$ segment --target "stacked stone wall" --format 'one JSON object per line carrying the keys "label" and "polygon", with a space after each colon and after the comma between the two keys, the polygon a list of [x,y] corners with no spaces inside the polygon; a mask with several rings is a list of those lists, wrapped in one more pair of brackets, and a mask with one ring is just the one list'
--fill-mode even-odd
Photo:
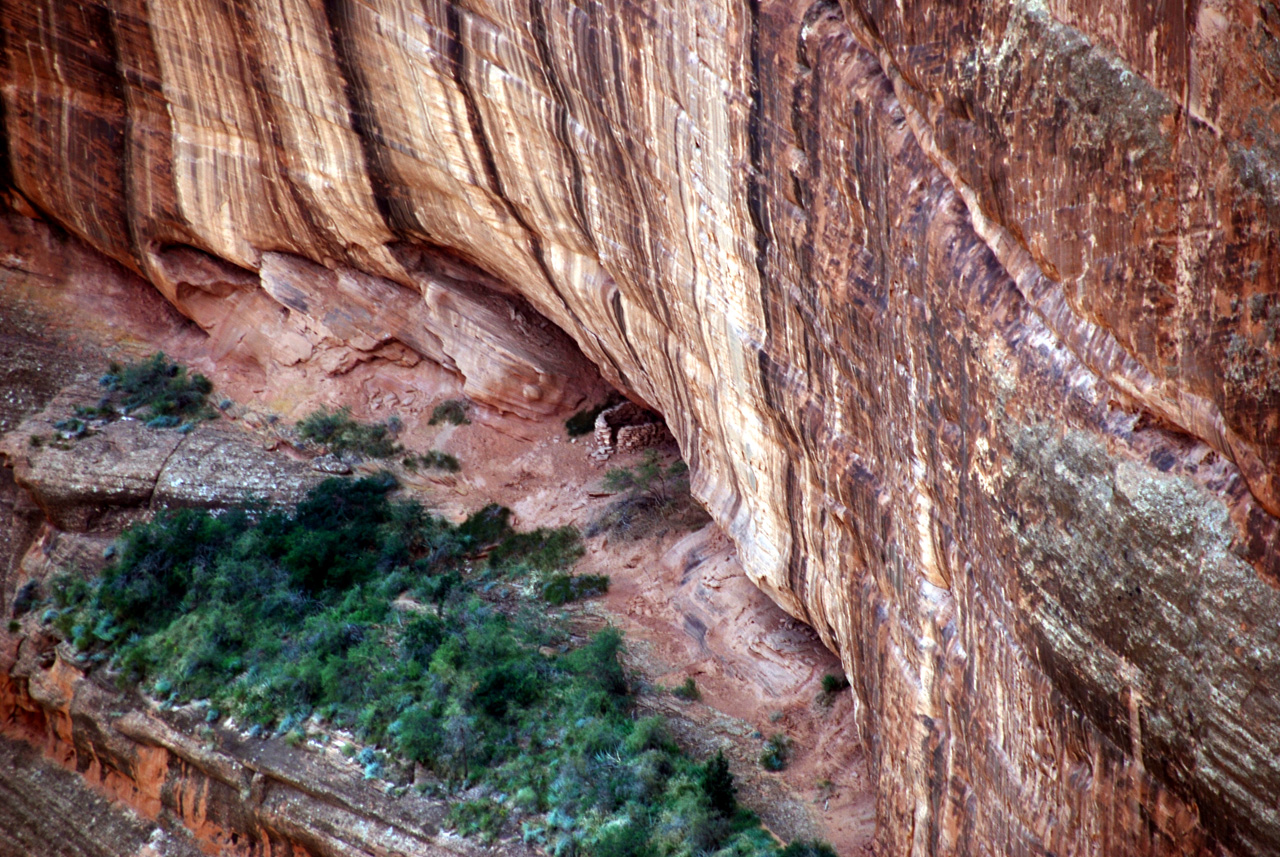
{"label": "stacked stone wall", "polygon": [[657,414],[631,402],[624,402],[597,415],[593,436],[593,450],[591,457],[600,463],[619,453],[630,453],[660,445],[673,439],[669,429]]}

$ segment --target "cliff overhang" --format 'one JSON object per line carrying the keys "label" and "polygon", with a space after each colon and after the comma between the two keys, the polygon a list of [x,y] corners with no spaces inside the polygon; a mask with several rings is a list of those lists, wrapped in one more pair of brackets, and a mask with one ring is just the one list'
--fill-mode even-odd
{"label": "cliff overhang", "polygon": [[53,0],[4,6],[3,115],[8,193],[146,279],[209,333],[212,352],[263,367],[437,361],[464,377],[468,394],[501,410],[552,413],[576,404],[579,350],[615,385],[664,415],[693,471],[695,493],[736,541],[750,577],[842,654],[880,783],[879,827],[889,853],[1270,853],[1280,846],[1278,611],[1280,482],[1280,106],[1280,11],[1272,4],[1201,3],[1175,8],[1095,2],[961,4],[633,2],[342,2],[268,7],[118,0],[67,7]]}

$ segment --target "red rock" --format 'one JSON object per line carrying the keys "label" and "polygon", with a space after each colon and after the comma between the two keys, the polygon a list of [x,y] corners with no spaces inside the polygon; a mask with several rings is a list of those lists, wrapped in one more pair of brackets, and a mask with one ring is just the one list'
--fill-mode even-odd
{"label": "red rock", "polygon": [[1280,850],[1280,546],[1280,83],[1280,11],[1274,4],[914,3],[524,2],[232,5],[168,0],[67,4],[47,0],[4,6],[3,119],[13,197],[147,279],[210,334],[215,358],[344,371],[394,342],[457,371],[478,398],[515,413],[569,408],[583,371],[569,350],[544,348],[562,329],[609,380],[664,414],[693,471],[695,492],[734,539],[750,577],[842,654],[878,779],[880,835],[886,854],[1269,854]]}

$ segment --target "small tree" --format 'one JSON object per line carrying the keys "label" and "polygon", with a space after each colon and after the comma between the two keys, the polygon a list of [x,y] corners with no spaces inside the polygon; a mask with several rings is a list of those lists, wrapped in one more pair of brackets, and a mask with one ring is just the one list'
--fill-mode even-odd
{"label": "small tree", "polygon": [[450,700],[442,728],[443,736],[442,749],[449,762],[449,776],[451,780],[459,773],[461,782],[465,783],[469,776],[469,752],[476,739],[475,718],[467,714],[456,700]]}
{"label": "small tree", "polygon": [[715,756],[707,762],[702,774],[700,785],[713,811],[725,818],[732,818],[737,809],[736,789],[728,763],[722,751],[718,750]]}
{"label": "small tree", "polygon": [[302,438],[324,446],[332,453],[354,452],[373,458],[386,458],[403,452],[402,447],[394,442],[394,432],[390,422],[364,426],[350,416],[350,407],[344,406],[333,412],[322,406],[297,423],[297,431]]}
{"label": "small tree", "polygon": [[607,471],[603,484],[608,490],[625,492],[632,497],[647,497],[654,505],[665,506],[672,502],[674,484],[687,474],[688,468],[684,462],[678,459],[664,468],[656,450],[650,449],[645,454],[642,461],[633,468],[614,468]]}
{"label": "small tree", "polygon": [[471,423],[468,415],[469,405],[465,400],[457,399],[451,399],[440,403],[434,408],[428,424],[433,426],[444,423],[456,425],[466,425]]}
{"label": "small tree", "polygon": [[628,468],[615,468],[608,471],[603,481],[604,488],[622,494],[587,528],[586,535],[591,536],[609,530],[634,539],[650,534],[659,528],[676,527],[697,529],[710,519],[691,497],[687,464],[677,459],[665,467],[657,451],[650,448],[636,466]]}

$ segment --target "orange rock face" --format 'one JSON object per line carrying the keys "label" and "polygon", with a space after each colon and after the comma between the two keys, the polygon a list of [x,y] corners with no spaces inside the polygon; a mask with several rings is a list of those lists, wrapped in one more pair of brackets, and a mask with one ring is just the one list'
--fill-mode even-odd
{"label": "orange rock face", "polygon": [[[61,832],[63,841],[28,844],[32,853],[60,853],[73,842],[81,853],[173,855],[179,857],[201,853],[242,856],[277,853],[286,857],[337,857],[343,855],[413,854],[428,857],[473,857],[485,851],[481,846],[440,832],[447,808],[443,803],[411,796],[397,801],[378,789],[365,787],[354,773],[316,754],[292,751],[279,740],[246,740],[232,731],[206,730],[202,738],[194,738],[200,719],[190,714],[161,716],[87,677],[43,641],[28,637],[14,651],[0,650],[0,710],[7,736],[26,740],[64,768],[77,772],[100,794],[150,820],[185,827],[191,836],[179,836],[155,850],[138,849],[128,836],[113,838],[122,822],[107,815],[101,829],[77,831],[67,823],[88,814],[83,806],[69,806],[68,819],[40,819],[44,827]],[[61,795],[47,775],[31,789],[35,796]],[[29,807],[4,807],[6,819]],[[533,853],[516,843],[511,852],[524,857]],[[3,831],[22,840],[23,830]],[[7,743],[2,748],[7,757],[14,751]]]}
{"label": "orange rock face", "polygon": [[143,276],[210,334],[219,355],[248,356],[264,368],[309,364],[334,374],[360,363],[438,361],[460,375],[472,397],[505,411],[550,413],[576,406],[587,374],[565,335],[613,382],[665,415],[694,472],[695,491],[734,539],[752,579],[842,654],[878,779],[880,836],[886,854],[1268,854],[1280,849],[1280,286],[1280,9],[1273,3],[1156,4],[1011,0],[981,4],[846,2],[554,0],[259,2],[38,0],[3,5],[3,117],[10,195]]}

